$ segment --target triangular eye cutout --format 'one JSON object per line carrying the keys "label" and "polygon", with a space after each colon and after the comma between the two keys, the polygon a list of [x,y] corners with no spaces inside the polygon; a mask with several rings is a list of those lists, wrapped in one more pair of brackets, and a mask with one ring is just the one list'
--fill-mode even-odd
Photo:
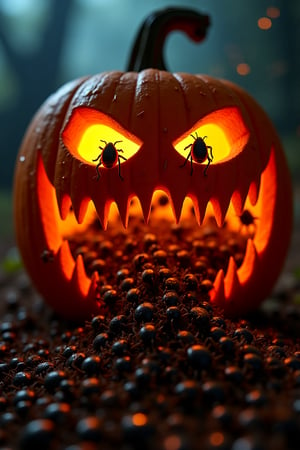
{"label": "triangular eye cutout", "polygon": [[249,138],[249,131],[246,127],[237,108],[233,107],[227,107],[213,112],[204,117],[194,124],[194,126],[187,131],[173,142],[174,149],[187,161],[188,159],[194,163],[206,165],[206,167],[210,164],[216,164],[233,158],[243,150]]}
{"label": "triangular eye cutout", "polygon": [[[62,134],[63,143],[70,153],[83,162],[92,165],[99,166],[99,162],[103,159],[103,153],[104,149],[108,149],[107,153],[109,158],[109,149],[112,149],[121,164],[125,162],[133,156],[139,150],[142,145],[142,141],[123,127],[113,119],[100,111],[85,107],[78,107],[72,114]],[[111,167],[116,165],[116,161],[107,163],[103,160],[103,167]]]}

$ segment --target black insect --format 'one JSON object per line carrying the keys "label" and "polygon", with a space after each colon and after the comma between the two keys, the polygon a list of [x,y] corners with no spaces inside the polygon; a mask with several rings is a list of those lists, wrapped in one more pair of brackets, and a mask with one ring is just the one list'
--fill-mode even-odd
{"label": "black insect", "polygon": [[195,141],[185,147],[184,150],[191,148],[191,149],[184,163],[180,167],[185,166],[188,160],[190,160],[191,166],[191,176],[193,173],[193,161],[198,162],[196,163],[201,163],[207,160],[208,162],[204,170],[204,176],[208,175],[207,174],[207,170],[210,164],[213,160],[212,147],[206,145],[205,140],[207,136],[202,137],[198,137],[197,133],[196,131],[195,136],[191,134],[191,136]]}
{"label": "black insect", "polygon": [[240,222],[240,230],[244,229],[245,230],[246,230],[249,235],[254,235],[255,232],[257,227],[256,221],[258,218],[252,215],[252,214],[249,210],[245,209],[241,215],[239,216]]}
{"label": "black insect", "polygon": [[108,143],[104,140],[100,139],[101,142],[105,143],[105,147],[98,146],[101,152],[97,158],[93,159],[93,162],[99,161],[96,167],[97,176],[97,180],[99,180],[100,176],[99,168],[101,165],[106,168],[114,168],[118,163],[119,171],[119,176],[123,182],[123,177],[121,176],[120,165],[120,159],[126,160],[128,159],[123,156],[119,154],[124,150],[116,148],[116,144],[122,142],[121,140],[113,142],[115,143],[109,142]]}
{"label": "black insect", "polygon": [[255,219],[257,218],[253,216],[250,211],[246,209],[243,212],[239,217],[242,225],[248,226],[256,224],[255,223]]}
{"label": "black insect", "polygon": [[44,263],[53,262],[54,258],[54,251],[51,249],[44,249],[41,254],[41,258]]}

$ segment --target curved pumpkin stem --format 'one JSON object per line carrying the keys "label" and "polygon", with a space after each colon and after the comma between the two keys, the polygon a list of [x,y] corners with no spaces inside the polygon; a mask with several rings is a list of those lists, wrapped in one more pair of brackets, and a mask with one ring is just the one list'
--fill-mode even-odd
{"label": "curved pumpkin stem", "polygon": [[210,23],[209,16],[205,15],[193,10],[185,8],[167,8],[155,12],[148,16],[141,26],[135,40],[129,60],[127,71],[140,71],[149,68],[154,68],[162,70],[167,70],[164,62],[163,53],[163,48],[165,40],[169,33],[175,30],[180,30],[186,33],[190,39],[196,42],[201,42],[206,37],[206,33]]}

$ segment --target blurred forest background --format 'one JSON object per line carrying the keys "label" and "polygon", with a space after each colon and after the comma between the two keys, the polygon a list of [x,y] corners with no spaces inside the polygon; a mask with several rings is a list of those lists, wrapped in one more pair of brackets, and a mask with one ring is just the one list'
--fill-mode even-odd
{"label": "blurred forest background", "polygon": [[24,132],[34,113],[46,97],[62,84],[79,76],[110,70],[126,70],[130,49],[140,24],[152,11],[169,6],[189,7],[211,15],[211,26],[206,40],[200,45],[192,42],[183,34],[175,32],[169,37],[165,47],[165,57],[169,70],[196,73],[207,73],[214,76],[227,78],[241,85],[253,95],[270,115],[283,141],[294,180],[300,175],[300,0],[172,0],[0,0],[0,238],[12,233],[11,216],[11,191],[15,158]]}

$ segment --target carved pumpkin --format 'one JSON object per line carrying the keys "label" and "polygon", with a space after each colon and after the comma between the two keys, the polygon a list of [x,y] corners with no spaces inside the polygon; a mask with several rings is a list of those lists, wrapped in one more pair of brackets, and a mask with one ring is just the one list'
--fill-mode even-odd
{"label": "carved pumpkin", "polygon": [[[242,263],[238,267],[231,257],[226,271],[220,270],[209,293],[211,302],[222,307],[227,315],[242,314],[257,307],[270,291],[281,270],[290,238],[292,210],[290,179],[283,151],[276,133],[269,119],[256,102],[244,91],[232,83],[207,76],[175,73],[154,69],[148,69],[138,72],[108,72],[74,81],[62,87],[43,104],[32,121],[24,138],[16,163],[14,197],[17,242],[25,265],[36,287],[51,306],[60,314],[72,319],[90,317],[106,309],[99,293],[97,273],[90,277],[86,273],[81,255],[75,261],[68,242],[69,237],[84,232],[95,211],[105,231],[111,206],[116,204],[123,224],[127,225],[133,198],[138,198],[145,220],[151,219],[151,202],[156,191],[163,191],[168,195],[176,221],[180,220],[183,204],[192,205],[199,228],[213,214],[219,227],[224,224],[239,232],[242,220],[246,228],[253,221]],[[212,160],[208,166],[208,158],[199,163],[189,155],[197,138],[205,138],[204,143],[212,149]],[[108,167],[104,149],[112,151],[113,160]]]}

